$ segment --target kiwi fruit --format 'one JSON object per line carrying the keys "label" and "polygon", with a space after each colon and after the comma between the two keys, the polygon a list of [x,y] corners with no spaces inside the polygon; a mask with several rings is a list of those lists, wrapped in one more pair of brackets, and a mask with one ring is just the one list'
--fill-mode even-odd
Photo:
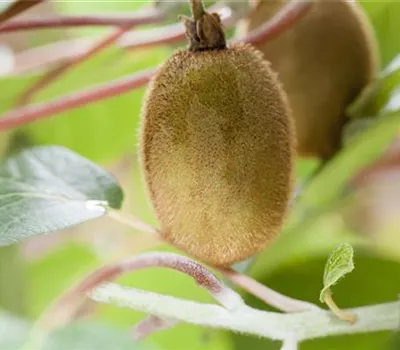
{"label": "kiwi fruit", "polygon": [[[346,108],[372,79],[377,72],[378,64],[376,42],[372,29],[363,11],[355,1],[343,0],[330,1],[314,0],[310,9],[303,18],[276,38],[255,45],[264,55],[278,75],[288,96],[290,106],[295,120],[297,139],[297,152],[299,157],[315,157],[325,160],[330,159],[341,147],[341,138],[342,128],[347,122]],[[288,0],[258,0],[253,10],[242,27],[244,34],[255,29],[270,19],[287,4]]]}
{"label": "kiwi fruit", "polygon": [[140,136],[141,163],[144,177],[155,212],[160,224],[160,231],[163,238],[174,246],[205,263],[216,266],[229,266],[233,263],[247,259],[264,249],[280,231],[288,208],[292,187],[292,175],[295,146],[294,126],[286,97],[275,74],[260,52],[248,45],[237,45],[227,48],[219,16],[205,12],[201,2],[191,0],[193,17],[184,19],[189,45],[188,49],[176,52],[161,66],[149,85],[142,113]]}

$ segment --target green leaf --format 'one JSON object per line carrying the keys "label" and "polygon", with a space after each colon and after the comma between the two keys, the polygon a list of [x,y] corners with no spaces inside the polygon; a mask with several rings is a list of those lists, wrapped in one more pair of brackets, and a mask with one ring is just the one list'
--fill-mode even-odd
{"label": "green leaf", "polygon": [[123,197],[122,191],[114,177],[101,168],[78,155],[62,147],[53,146],[51,147],[35,147],[8,158],[0,166],[0,245],[7,245],[29,237],[62,229],[105,215],[108,207],[120,208]]}
{"label": "green leaf", "polygon": [[339,281],[343,277],[354,269],[354,264],[353,260],[354,252],[353,247],[349,244],[344,243],[337,247],[331,254],[325,266],[323,281],[324,286],[320,294],[320,301],[324,303],[324,297],[331,287]]}

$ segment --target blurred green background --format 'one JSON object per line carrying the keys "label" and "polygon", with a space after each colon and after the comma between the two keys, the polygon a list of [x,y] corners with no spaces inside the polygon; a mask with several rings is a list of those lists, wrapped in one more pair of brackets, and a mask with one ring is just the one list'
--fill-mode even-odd
{"label": "blurred green background", "polygon": [[[400,110],[386,108],[398,100],[400,74],[395,73],[380,80],[381,93],[375,97],[365,115],[376,119],[371,128],[355,138],[328,168],[317,177],[293,211],[282,235],[273,246],[259,256],[251,271],[253,277],[287,295],[317,303],[321,287],[324,264],[329,253],[339,242],[350,241],[356,244],[356,270],[335,288],[335,296],[339,306],[352,307],[396,300],[400,292],[400,234],[395,234],[383,239],[375,232],[371,244],[357,244],[363,236],[344,219],[349,201],[343,203],[340,197],[350,176],[376,158],[399,132]],[[72,283],[94,268],[117,258],[153,248],[151,239],[107,218],[103,218],[56,234],[31,239],[23,244],[0,248],[0,306],[4,309],[33,320],[37,319],[50,303]],[[57,144],[67,147],[105,167],[118,177],[126,193],[125,210],[156,225],[144,188],[137,162],[137,131],[144,88],[126,94],[63,113],[56,117],[40,121],[14,131],[0,134],[0,151],[5,155],[9,150],[22,145]],[[62,78],[40,93],[35,101],[44,101],[73,91],[117,78],[162,63],[174,49],[168,45],[155,48],[126,51],[114,46],[73,69]],[[172,329],[155,334],[145,341],[145,347],[168,350],[205,349],[215,350],[280,349],[279,343],[217,330],[207,330],[191,325],[181,324]],[[400,1],[361,1],[375,29],[379,44],[382,68],[392,62],[400,52]],[[178,273],[163,269],[149,269],[125,277],[119,282],[143,289],[198,301],[211,302],[209,295],[197,287],[191,279]],[[300,346],[300,350],[351,350],[356,349],[373,350],[394,348],[394,336],[390,331],[371,334],[335,337],[307,342]],[[132,11],[147,5],[144,1],[105,1],[89,2],[61,1],[42,11],[49,13],[81,14]],[[1,34],[0,41],[18,51],[56,40],[102,34],[106,29],[83,28],[32,32],[17,37],[15,47],[11,38]],[[44,71],[32,71],[21,75],[0,77],[0,114],[12,108],[18,95]],[[112,327],[127,330],[142,318],[143,314],[108,306],[99,306],[89,317]],[[317,163],[313,161],[298,161],[297,173],[299,180],[308,175]],[[249,305],[264,309],[265,305],[243,293]],[[162,246],[158,249],[173,251],[171,247]]]}

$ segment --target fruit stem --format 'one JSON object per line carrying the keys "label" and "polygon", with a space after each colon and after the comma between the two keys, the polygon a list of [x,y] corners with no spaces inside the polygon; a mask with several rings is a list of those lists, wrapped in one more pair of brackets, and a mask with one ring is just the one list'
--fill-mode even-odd
{"label": "fruit stem", "polygon": [[190,0],[191,7],[193,18],[189,18],[184,16],[180,16],[184,21],[186,32],[186,36],[189,42],[189,51],[198,51],[222,49],[226,49],[226,40],[224,32],[222,28],[222,24],[220,16],[216,13],[208,13],[204,8],[202,0]]}
{"label": "fruit stem", "polygon": [[111,209],[111,208],[107,210],[107,215],[119,222],[127,225],[136,230],[152,234],[155,238],[160,240],[162,239],[160,234],[158,230],[150,225],[145,223],[133,216],[129,214],[123,212],[119,210]]}
{"label": "fruit stem", "polygon": [[204,6],[202,0],[190,0],[192,14],[195,21],[197,21],[201,19],[204,16],[205,12]]}

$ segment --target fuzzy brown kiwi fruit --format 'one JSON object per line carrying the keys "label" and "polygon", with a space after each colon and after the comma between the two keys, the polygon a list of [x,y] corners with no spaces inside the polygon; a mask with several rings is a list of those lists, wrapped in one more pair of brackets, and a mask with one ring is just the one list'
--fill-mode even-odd
{"label": "fuzzy brown kiwi fruit", "polygon": [[[316,157],[326,160],[332,157],[341,147],[341,134],[343,126],[348,120],[345,109],[371,80],[377,71],[376,44],[372,29],[360,5],[353,1],[343,0],[328,1],[324,0],[314,0],[309,12],[291,28],[273,39],[256,45],[277,73],[287,94],[296,125],[298,155],[304,157]],[[252,31],[271,18],[286,4],[289,0],[258,0],[255,7],[244,25],[244,33]]]}
{"label": "fuzzy brown kiwi fruit", "polygon": [[164,63],[150,84],[143,108],[140,143],[142,167],[153,205],[161,226],[161,234],[166,241],[206,263],[217,266],[228,266],[235,262],[243,260],[261,251],[280,231],[287,210],[291,192],[294,145],[294,129],[286,97],[275,75],[264,60],[261,53],[248,45],[238,45],[228,48],[218,15],[207,13],[197,1],[192,1],[193,20],[186,18],[185,23],[190,49],[176,52]]}

